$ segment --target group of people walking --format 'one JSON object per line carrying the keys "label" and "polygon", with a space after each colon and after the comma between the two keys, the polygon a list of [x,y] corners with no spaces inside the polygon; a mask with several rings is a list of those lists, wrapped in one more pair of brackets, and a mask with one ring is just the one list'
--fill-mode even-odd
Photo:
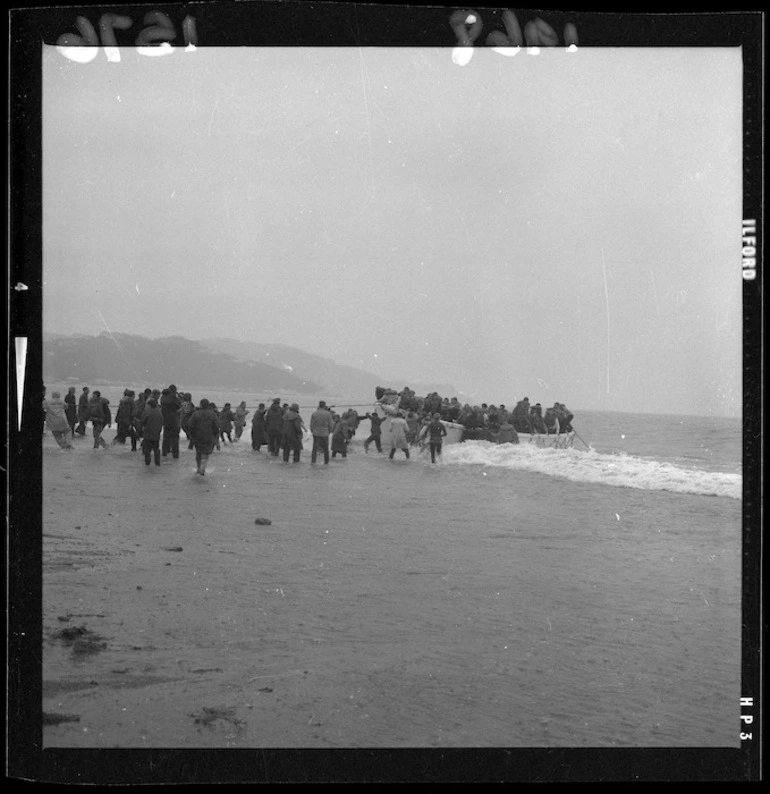
{"label": "group of people walking", "polygon": [[264,444],[271,456],[278,457],[283,450],[283,461],[299,462],[303,446],[303,434],[308,431],[312,436],[311,463],[316,463],[319,455],[323,457],[324,464],[328,464],[331,457],[347,457],[348,446],[358,426],[360,418],[355,410],[351,409],[341,415],[336,413],[322,399],[311,416],[309,429],[299,414],[299,404],[281,404],[280,398],[274,398],[269,407],[260,402],[252,421],[252,448],[259,452]]}
{"label": "group of people walking", "polygon": [[[190,393],[181,392],[172,384],[162,390],[147,388],[138,394],[126,388],[115,412],[116,433],[111,445],[130,443],[134,452],[141,444],[145,465],[160,465],[161,457],[179,458],[180,432],[186,433],[189,449],[196,449],[197,473],[204,475],[209,456],[223,444],[237,443],[242,438],[250,412],[244,400],[233,409],[229,401],[220,409],[212,402],[203,398],[196,407]],[[441,455],[443,440],[447,433],[444,422],[456,422],[465,426],[464,437],[472,438],[477,431],[497,432],[506,427],[518,432],[550,434],[571,432],[573,415],[563,404],[557,402],[543,413],[540,403],[533,405],[525,397],[509,412],[504,405],[460,405],[456,398],[441,398],[436,392],[419,399],[407,387],[399,393],[378,387],[376,394],[378,400],[393,407],[390,418],[390,459],[400,450],[409,459],[411,447],[418,445],[429,448],[432,463]],[[306,431],[312,436],[311,462],[316,463],[320,455],[325,465],[336,455],[347,458],[348,447],[362,418],[370,420],[370,433],[363,443],[366,454],[372,444],[382,453],[382,417],[373,411],[360,416],[353,407],[339,415],[321,399],[306,428],[297,403],[288,404],[275,397],[268,407],[261,402],[252,417],[251,434],[252,449],[259,452],[264,445],[271,456],[299,463]],[[71,440],[86,435],[88,423],[92,425],[94,450],[110,447],[103,437],[103,428],[112,426],[113,418],[109,400],[85,385],[78,398],[72,385],[64,398],[56,391],[43,401],[45,423],[61,448],[71,448]]]}

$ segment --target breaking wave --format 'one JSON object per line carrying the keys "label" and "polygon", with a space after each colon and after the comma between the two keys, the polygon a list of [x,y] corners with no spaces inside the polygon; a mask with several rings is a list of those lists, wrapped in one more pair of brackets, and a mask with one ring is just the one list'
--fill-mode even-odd
{"label": "breaking wave", "polygon": [[470,464],[533,472],[574,481],[647,490],[658,490],[701,495],[722,496],[740,500],[742,496],[742,478],[740,474],[681,468],[673,464],[622,454],[601,453],[593,450],[538,448],[528,444],[512,445],[499,445],[484,441],[468,441],[461,444],[444,445],[442,461],[446,464]]}

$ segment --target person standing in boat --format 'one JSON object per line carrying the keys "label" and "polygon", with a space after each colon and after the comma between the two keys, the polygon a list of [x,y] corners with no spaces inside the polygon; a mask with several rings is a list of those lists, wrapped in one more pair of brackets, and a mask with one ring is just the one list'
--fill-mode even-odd
{"label": "person standing in boat", "polygon": [[391,448],[389,457],[392,461],[394,457],[397,449],[401,449],[408,460],[410,456],[408,440],[407,441],[408,426],[403,411],[399,411],[397,415],[392,418],[390,424],[390,440]]}

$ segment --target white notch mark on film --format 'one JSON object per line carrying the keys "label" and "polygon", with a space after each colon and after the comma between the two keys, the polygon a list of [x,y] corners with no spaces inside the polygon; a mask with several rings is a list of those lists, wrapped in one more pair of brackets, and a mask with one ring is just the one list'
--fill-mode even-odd
{"label": "white notch mark on film", "polygon": [[20,432],[21,428],[26,368],[27,346],[28,337],[17,337],[15,340],[16,362],[17,400],[17,415],[18,431]]}

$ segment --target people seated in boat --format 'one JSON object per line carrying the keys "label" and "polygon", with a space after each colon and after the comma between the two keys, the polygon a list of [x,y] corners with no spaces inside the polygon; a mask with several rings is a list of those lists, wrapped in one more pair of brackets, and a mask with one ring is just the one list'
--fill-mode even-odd
{"label": "people seated in boat", "polygon": [[560,434],[560,427],[558,417],[554,407],[548,407],[543,418],[543,422],[545,425],[547,434]]}
{"label": "people seated in boat", "polygon": [[542,407],[540,403],[537,403],[531,407],[529,415],[531,430],[527,431],[530,432],[545,434],[548,432],[544,420],[542,412]]}
{"label": "people seated in boat", "polygon": [[423,402],[422,411],[432,416],[435,413],[441,410],[442,399],[435,390],[426,396]]}
{"label": "people seated in boat", "polygon": [[488,407],[486,416],[487,416],[486,424],[490,431],[495,432],[499,432],[499,428],[501,423],[497,406],[493,404]]}
{"label": "people seated in boat", "polygon": [[566,407],[565,405],[558,402],[554,404],[554,410],[558,418],[561,433],[567,433],[574,432],[571,423],[574,416]]}
{"label": "people seated in boat", "polygon": [[485,426],[484,419],[484,413],[482,410],[480,405],[474,405],[470,420],[471,424],[470,425],[466,422],[465,426],[471,430],[481,428]]}
{"label": "people seated in boat", "polygon": [[454,422],[458,422],[462,408],[462,407],[456,397],[452,397],[449,402],[448,410],[447,411],[448,417],[448,421]]}
{"label": "people seated in boat", "polygon": [[519,432],[533,433],[533,430],[530,403],[528,397],[526,397],[517,403],[512,412],[511,421],[515,429]]}
{"label": "people seated in boat", "polygon": [[504,424],[509,423],[510,419],[510,413],[506,408],[505,404],[500,404],[498,408],[498,414],[500,418],[500,422],[501,426]]}
{"label": "people seated in boat", "polygon": [[398,406],[400,410],[406,411],[419,409],[418,399],[416,393],[407,386],[399,393]]}

